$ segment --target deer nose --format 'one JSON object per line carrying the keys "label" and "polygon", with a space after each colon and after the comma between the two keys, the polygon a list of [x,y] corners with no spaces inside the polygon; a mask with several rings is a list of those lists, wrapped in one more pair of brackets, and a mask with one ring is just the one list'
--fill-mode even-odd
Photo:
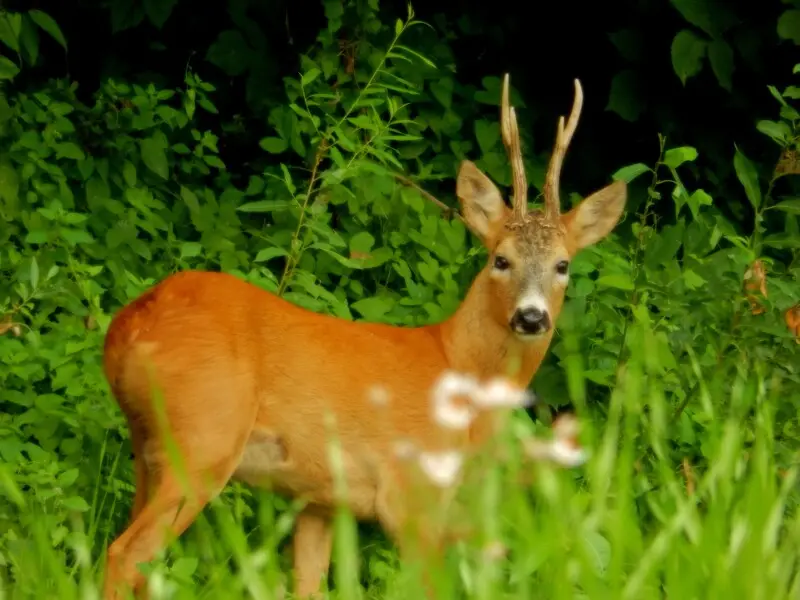
{"label": "deer nose", "polygon": [[551,328],[551,322],[548,311],[533,307],[517,309],[513,315],[510,323],[511,327],[515,332],[523,334],[534,335],[545,333]]}

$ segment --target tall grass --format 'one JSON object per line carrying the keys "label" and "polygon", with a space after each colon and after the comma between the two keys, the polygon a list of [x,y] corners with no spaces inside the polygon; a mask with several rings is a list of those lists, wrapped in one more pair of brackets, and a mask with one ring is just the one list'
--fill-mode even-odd
{"label": "tall grass", "polygon": [[[584,466],[573,470],[524,460],[509,434],[505,461],[481,472],[480,480],[459,491],[460,511],[452,513],[472,526],[472,536],[452,545],[444,568],[436,576],[446,597],[484,600],[504,598],[651,600],[800,598],[800,520],[796,512],[797,464],[777,464],[775,406],[797,396],[798,390],[783,389],[771,365],[748,363],[735,355],[707,373],[697,366],[691,401],[697,418],[705,421],[703,455],[682,459],[669,439],[674,401],[663,394],[659,381],[661,366],[646,349],[647,330],[631,338],[644,340],[623,365],[603,418],[583,418],[581,438],[591,457]],[[152,599],[250,599],[291,598],[288,538],[299,505],[234,484],[161,558],[144,567],[149,574]],[[103,570],[104,520],[109,518],[109,508],[97,497],[87,520],[74,520],[71,531],[48,530],[46,513],[18,493],[24,511],[40,511],[33,527],[7,546],[0,598],[97,599]],[[329,598],[423,598],[419,573],[398,559],[390,543],[372,528],[359,525],[343,510],[337,516]],[[581,415],[593,413],[582,397],[583,379],[579,360],[567,361],[573,400]],[[542,428],[520,417],[509,425],[519,433]],[[14,494],[15,482],[6,476],[4,486]],[[127,507],[110,507],[113,515]]]}

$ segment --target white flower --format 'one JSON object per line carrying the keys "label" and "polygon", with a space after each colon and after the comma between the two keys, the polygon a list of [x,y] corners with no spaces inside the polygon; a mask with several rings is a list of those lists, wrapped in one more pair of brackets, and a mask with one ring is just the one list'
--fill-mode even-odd
{"label": "white flower", "polygon": [[463,463],[463,457],[460,452],[453,450],[447,450],[439,452],[421,452],[419,459],[419,464],[426,476],[435,484],[440,487],[448,487],[452,485],[459,474]]}
{"label": "white flower", "polygon": [[433,390],[433,410],[434,418],[440,425],[452,429],[464,429],[470,425],[475,415],[475,411],[473,407],[467,404],[459,405],[454,402],[454,398],[460,396],[472,397],[479,388],[477,381],[473,377],[460,375],[447,370],[440,378]]}
{"label": "white flower", "polygon": [[555,439],[550,444],[550,459],[554,462],[563,466],[570,467],[578,466],[584,463],[587,459],[587,453],[580,447],[560,439]]}
{"label": "white flower", "polygon": [[531,405],[534,401],[534,396],[525,389],[516,387],[504,379],[497,378],[490,381],[482,388],[478,388],[473,397],[473,402],[481,408],[487,409],[505,407],[522,407]]}
{"label": "white flower", "polygon": [[[503,378],[495,378],[483,386],[472,376],[459,374],[452,371],[445,371],[433,387],[433,412],[436,422],[445,427],[452,429],[466,429],[475,417],[478,409],[490,410],[500,408],[512,408],[528,406],[534,402],[535,396],[523,388],[519,388]],[[465,397],[469,399],[469,403],[458,404],[454,401],[458,397]]]}
{"label": "white flower", "polygon": [[526,450],[529,456],[535,459],[548,460],[565,467],[574,467],[584,463],[588,457],[584,449],[580,447],[577,439],[579,424],[576,418],[572,415],[567,414],[558,417],[552,425],[553,439],[549,441],[535,440],[526,441]]}
{"label": "white flower", "polygon": [[554,420],[552,427],[554,435],[556,438],[564,440],[575,440],[577,437],[579,428],[579,424],[576,418],[570,414],[563,414]]}

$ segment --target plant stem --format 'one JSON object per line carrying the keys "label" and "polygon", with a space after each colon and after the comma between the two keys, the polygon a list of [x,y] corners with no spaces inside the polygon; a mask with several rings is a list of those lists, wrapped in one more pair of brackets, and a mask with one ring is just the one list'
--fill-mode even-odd
{"label": "plant stem", "polygon": [[291,250],[290,254],[287,259],[283,273],[277,291],[277,295],[281,296],[285,291],[291,278],[294,268],[299,261],[302,254],[302,249],[295,251],[305,220],[306,213],[309,201],[312,195],[314,187],[317,181],[319,165],[323,159],[328,147],[323,139],[318,147],[313,165],[309,182],[300,213],[297,226],[292,238],[290,246]]}
{"label": "plant stem", "polygon": [[[666,139],[659,134],[659,145],[660,143],[659,155],[653,170],[653,174],[651,184],[648,189],[648,198],[644,209],[640,215],[640,228],[632,261],[633,273],[633,286],[629,299],[629,305],[633,305],[636,300],[639,289],[638,282],[640,271],[639,259],[644,247],[644,230],[652,203],[653,198],[652,194],[656,188],[659,182],[658,177],[658,172],[659,168],[662,164]],[[623,326],[622,336],[618,353],[617,371],[621,365],[630,321],[630,319],[626,319]]]}

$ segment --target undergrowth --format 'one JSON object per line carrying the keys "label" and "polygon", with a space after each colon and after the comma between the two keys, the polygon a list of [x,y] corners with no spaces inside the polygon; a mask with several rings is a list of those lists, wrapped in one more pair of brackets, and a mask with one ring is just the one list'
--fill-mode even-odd
{"label": "undergrowth", "polygon": [[[404,326],[440,321],[451,314],[486,256],[453,212],[456,165],[468,157],[503,187],[511,182],[499,130],[500,74],[484,77],[480,87],[460,83],[449,42],[412,15],[392,24],[378,15],[377,2],[326,2],[327,26],[300,60],[300,74],[284,78],[281,98],[258,101],[268,130],[247,165],[226,164],[222,144],[245,129],[233,115],[216,126],[218,92],[199,66],[188,67],[178,87],[107,78],[86,103],[68,77],[14,87],[37,62],[40,32],[68,48],[59,26],[42,11],[0,12],[0,39],[20,62],[1,59],[0,121],[0,598],[96,598],[106,547],[126,525],[133,490],[129,434],[101,372],[102,338],[113,313],[166,274],[185,269],[225,270],[313,311]],[[797,452],[800,440],[800,348],[790,325],[800,297],[800,205],[796,196],[800,134],[797,86],[770,88],[776,112],[755,126],[774,143],[774,154],[752,161],[750,150],[726,139],[740,197],[714,197],[717,178],[697,168],[698,150],[654,135],[654,154],[611,175],[629,181],[630,197],[625,218],[608,239],[576,257],[557,334],[533,385],[540,401],[530,412],[517,414],[505,441],[546,432],[555,412],[570,410],[580,416],[589,462],[573,470],[519,462],[516,450],[462,495],[475,536],[455,544],[440,579],[444,586],[473,598],[795,598],[798,594]],[[298,505],[267,492],[232,484],[165,556],[148,566],[154,598],[274,598],[289,580],[288,537]],[[355,523],[343,512],[337,520],[331,598],[406,598],[421,595],[419,582],[377,527]],[[237,71],[236,50],[255,52],[235,36],[259,39],[251,24],[231,7],[238,31],[221,36],[210,62]],[[534,154],[524,126],[525,100],[512,88],[511,101],[520,111],[528,180],[539,189],[546,156]],[[573,206],[579,197],[566,165],[564,198]],[[257,60],[249,61],[248,94],[257,97]],[[734,223],[720,207],[735,200],[742,218]]]}

